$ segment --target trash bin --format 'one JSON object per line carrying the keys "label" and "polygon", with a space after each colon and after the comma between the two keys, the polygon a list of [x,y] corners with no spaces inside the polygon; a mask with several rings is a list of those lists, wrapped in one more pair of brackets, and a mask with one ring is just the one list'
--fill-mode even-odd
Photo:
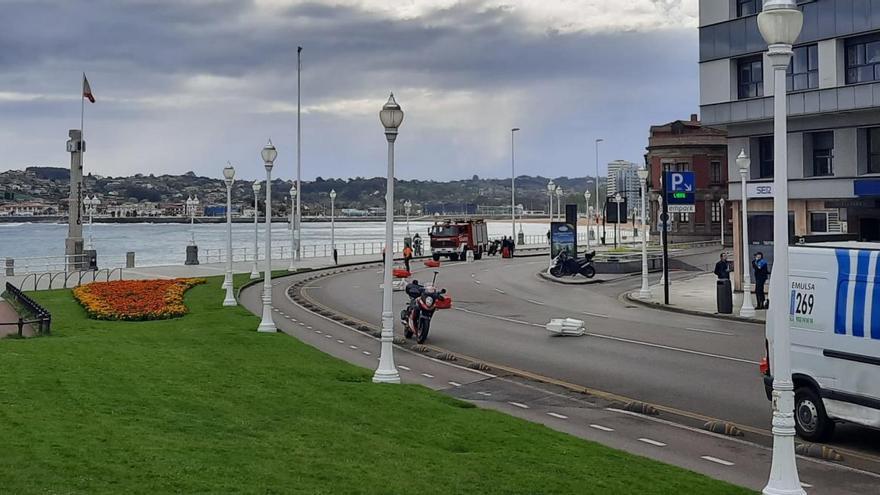
{"label": "trash bin", "polygon": [[84,270],[90,271],[94,271],[98,269],[97,264],[97,254],[95,249],[84,250],[85,258],[85,262],[82,268]]}
{"label": "trash bin", "polygon": [[733,314],[733,301],[731,280],[727,279],[723,280],[718,280],[716,288],[717,302],[717,312],[720,314]]}
{"label": "trash bin", "polygon": [[186,254],[185,265],[199,265],[198,249],[198,245],[186,245]]}

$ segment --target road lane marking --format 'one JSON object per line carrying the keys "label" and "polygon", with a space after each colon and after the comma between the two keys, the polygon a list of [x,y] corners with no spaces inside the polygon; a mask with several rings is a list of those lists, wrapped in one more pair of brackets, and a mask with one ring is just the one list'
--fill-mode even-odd
{"label": "road lane marking", "polygon": [[530,408],[528,405],[517,402],[515,402],[509,401],[508,403],[516,407],[524,409],[528,409]]}
{"label": "road lane marking", "polygon": [[541,305],[543,306],[547,304],[544,303],[539,301],[528,299],[526,299],[526,301],[532,303],[532,304]]}
{"label": "road lane marking", "polygon": [[609,316],[607,315],[594,313],[588,312],[582,312],[582,314],[599,318],[609,318]]}
{"label": "road lane marking", "polygon": [[501,294],[506,294],[506,292],[500,289],[496,288],[494,288],[495,291]]}
{"label": "road lane marking", "polygon": [[735,334],[733,333],[703,329],[695,328],[684,328],[684,330],[703,333],[720,335],[729,336],[734,336]]}
{"label": "road lane marking", "polygon": [[611,432],[616,431],[612,428],[611,428],[596,424],[591,424],[588,426],[594,429],[606,432]]}
{"label": "road lane marking", "polygon": [[644,443],[659,447],[666,447],[667,445],[665,443],[650,439],[646,438],[639,438],[638,440]]}
{"label": "road lane marking", "polygon": [[325,334],[325,337],[328,339],[332,339],[333,337],[333,336],[329,334]]}
{"label": "road lane marking", "polygon": [[434,376],[430,374],[426,373],[421,373],[421,375],[425,377],[430,379],[434,378]]}
{"label": "road lane marking", "polygon": [[449,381],[448,383],[453,386],[456,387],[460,387],[463,386],[459,383],[453,381]]}
{"label": "road lane marking", "polygon": [[312,326],[308,326],[305,328],[309,329],[313,329],[313,327]]}
{"label": "road lane marking", "polygon": [[362,351],[363,354],[368,356],[372,354],[368,351]]}
{"label": "road lane marking", "polygon": [[344,340],[338,339],[337,338],[337,342],[341,344],[344,344]]}
{"label": "road lane marking", "polygon": [[475,280],[473,281],[477,284],[481,284],[481,281],[477,280]]}
{"label": "road lane marking", "polygon": [[760,365],[759,362],[733,357],[681,348],[623,338],[599,334],[587,333],[586,335],[598,338],[623,342],[650,347],[697,355],[736,362],[744,363],[752,365]]}
{"label": "road lane marking", "polygon": [[714,457],[710,456],[701,456],[701,458],[707,461],[715,463],[726,466],[732,466],[735,464],[732,462],[728,461]]}
{"label": "road lane marking", "polygon": [[355,345],[351,345],[349,346],[351,350],[356,350],[359,348]]}
{"label": "road lane marking", "polygon": [[318,334],[322,334],[322,331],[318,330],[314,330],[315,333]]}
{"label": "road lane marking", "polygon": [[805,488],[812,488],[813,486],[813,485],[806,483],[801,482],[801,486]]}
{"label": "road lane marking", "polygon": [[298,323],[300,326],[304,326],[306,325],[302,322],[298,322]]}
{"label": "road lane marking", "polygon": [[560,419],[565,420],[569,419],[568,418],[568,417],[564,415],[552,412],[548,412],[547,415]]}
{"label": "road lane marking", "polygon": [[487,392],[485,392],[481,391],[476,393],[479,395],[480,395],[488,397],[492,395],[491,393]]}
{"label": "road lane marking", "polygon": [[411,367],[410,369],[409,367],[402,365],[397,366],[401,369],[408,371],[411,371]]}
{"label": "road lane marking", "polygon": [[545,325],[532,323],[520,320],[493,315],[478,312],[463,308],[454,307],[455,310],[476,315],[510,322],[515,323],[542,328],[545,328]]}

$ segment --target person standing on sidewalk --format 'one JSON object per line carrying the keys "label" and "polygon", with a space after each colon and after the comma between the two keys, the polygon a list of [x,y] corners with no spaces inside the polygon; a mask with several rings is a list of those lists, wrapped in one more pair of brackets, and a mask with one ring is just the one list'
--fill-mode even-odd
{"label": "person standing on sidewalk", "polygon": [[752,262],[752,266],[754,270],[755,287],[755,291],[757,302],[757,309],[767,309],[768,303],[766,300],[765,289],[765,285],[770,274],[767,263],[763,256],[763,252],[757,252]]}
{"label": "person standing on sidewalk", "polygon": [[727,253],[721,253],[720,259],[716,264],[714,270],[714,274],[717,276],[718,280],[729,280],[730,276],[731,268],[727,259]]}
{"label": "person standing on sidewalk", "polygon": [[411,272],[410,266],[410,262],[413,256],[413,250],[408,243],[403,247],[403,255],[405,267],[407,272]]}

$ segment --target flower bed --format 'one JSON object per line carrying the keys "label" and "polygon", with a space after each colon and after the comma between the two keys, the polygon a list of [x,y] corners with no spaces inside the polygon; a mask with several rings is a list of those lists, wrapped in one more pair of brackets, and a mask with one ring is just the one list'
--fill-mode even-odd
{"label": "flower bed", "polygon": [[185,278],[169,280],[152,280],[97,282],[78,287],[73,290],[74,297],[86,310],[92,319],[138,321],[168,319],[185,315],[189,311],[183,302],[183,294],[190,288],[199,284],[205,283],[205,279]]}

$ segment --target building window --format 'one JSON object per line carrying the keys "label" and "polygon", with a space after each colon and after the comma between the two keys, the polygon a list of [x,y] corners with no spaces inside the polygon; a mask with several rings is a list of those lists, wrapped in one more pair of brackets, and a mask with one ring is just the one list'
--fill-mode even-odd
{"label": "building window", "polygon": [[787,69],[786,75],[787,87],[787,91],[796,91],[819,88],[818,61],[818,47],[816,44],[795,48],[792,59]]}
{"label": "building window", "polygon": [[673,171],[677,172],[681,172],[688,171],[689,169],[689,164],[686,162],[677,162],[672,168]]}
{"label": "building window", "polygon": [[833,157],[834,139],[832,130],[821,132],[811,133],[810,136],[812,143],[812,176],[828,176],[833,175],[833,166],[832,168]]}
{"label": "building window", "polygon": [[871,35],[873,36],[861,37],[847,40],[846,45],[846,84],[853,84],[880,80],[880,35]]}
{"label": "building window", "polygon": [[874,173],[880,173],[880,127],[867,129],[867,155],[868,159],[867,166],[867,173],[871,174]]}
{"label": "building window", "polygon": [[711,206],[711,223],[721,223],[721,207],[720,203],[712,201]]}
{"label": "building window", "polygon": [[824,233],[828,232],[828,223],[827,214],[823,212],[819,213],[810,213],[810,231],[813,233]]}
{"label": "building window", "polygon": [[762,55],[738,60],[738,98],[742,99],[760,97],[764,96],[763,81],[763,64]]}
{"label": "building window", "polygon": [[710,180],[712,184],[717,184],[722,182],[722,176],[721,161],[710,161]]}
{"label": "building window", "polygon": [[758,178],[762,179],[769,178],[773,178],[774,174],[774,140],[773,136],[759,137],[759,157]]}
{"label": "building window", "polygon": [[689,223],[689,213],[677,213],[677,221],[680,223]]}
{"label": "building window", "polygon": [[758,13],[758,0],[737,0],[737,17],[742,17]]}

